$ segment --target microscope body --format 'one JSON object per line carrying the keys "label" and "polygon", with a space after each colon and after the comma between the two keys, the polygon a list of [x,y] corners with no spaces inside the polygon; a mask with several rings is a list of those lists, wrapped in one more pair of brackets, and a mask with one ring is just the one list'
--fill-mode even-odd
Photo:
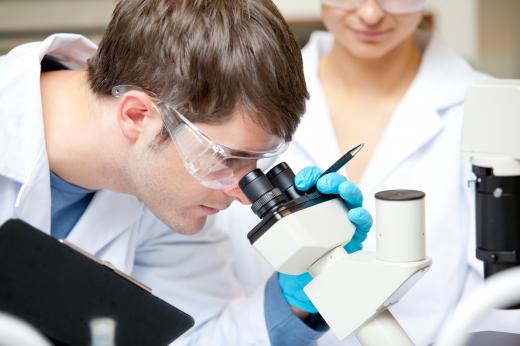
{"label": "microscope body", "polygon": [[355,334],[363,345],[377,345],[387,343],[389,339],[397,345],[414,345],[387,309],[398,301],[424,274],[432,264],[425,254],[424,215],[424,193],[418,191],[396,190],[381,192],[376,195],[377,252],[360,251],[350,255],[342,248],[354,236],[355,228],[348,220],[347,209],[343,200],[335,195],[324,195],[318,192],[304,193],[296,191],[293,185],[294,175],[287,164],[282,163],[272,169],[266,176],[258,169],[250,173],[240,182],[240,187],[253,203],[252,209],[262,220],[248,235],[250,242],[263,257],[279,272],[296,275],[309,272],[313,278],[303,290],[339,339]]}
{"label": "microscope body", "polygon": [[314,262],[333,249],[345,245],[345,241],[353,236],[355,230],[353,225],[346,221],[347,208],[340,198],[324,199],[317,195],[314,202],[320,202],[310,207],[288,213],[273,224],[263,227],[269,227],[269,231],[265,233],[252,243],[258,252],[262,254],[277,271],[288,274],[297,275],[308,271]]}

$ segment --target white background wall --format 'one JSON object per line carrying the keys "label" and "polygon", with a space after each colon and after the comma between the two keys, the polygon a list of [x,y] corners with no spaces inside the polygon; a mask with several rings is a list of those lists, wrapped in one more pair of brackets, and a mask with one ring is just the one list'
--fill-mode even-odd
{"label": "white background wall", "polygon": [[[520,0],[431,0],[438,30],[445,41],[478,68],[500,77],[511,77],[520,78]],[[110,16],[114,0],[0,0],[0,52],[5,52],[15,45],[44,37],[53,32],[78,32],[98,39]],[[319,21],[320,5],[319,0],[274,0],[289,21],[299,23]]]}

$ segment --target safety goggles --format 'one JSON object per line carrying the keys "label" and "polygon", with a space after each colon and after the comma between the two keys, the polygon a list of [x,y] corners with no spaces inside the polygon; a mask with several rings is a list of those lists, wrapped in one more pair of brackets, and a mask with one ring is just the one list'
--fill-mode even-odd
{"label": "safety goggles", "polygon": [[[430,0],[377,0],[380,7],[386,12],[396,14],[404,14],[408,13],[419,12],[425,9],[429,1]],[[366,0],[321,0],[322,4],[329,6],[347,10],[354,10],[360,7]]]}
{"label": "safety goggles", "polygon": [[[239,180],[248,172],[258,167],[264,170],[270,167],[279,155],[287,149],[288,143],[277,137],[273,148],[265,151],[239,150],[230,148],[214,141],[199,129],[175,108],[159,100],[154,97],[154,104],[163,121],[166,128],[183,162],[184,166],[191,176],[208,188],[217,189],[233,188],[237,186]],[[118,97],[130,90],[142,90],[136,87],[127,85],[120,85],[112,88],[112,95]]]}

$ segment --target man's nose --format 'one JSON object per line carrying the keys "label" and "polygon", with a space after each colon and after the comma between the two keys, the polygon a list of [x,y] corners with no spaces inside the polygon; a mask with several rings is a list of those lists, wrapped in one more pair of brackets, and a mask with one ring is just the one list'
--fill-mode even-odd
{"label": "man's nose", "polygon": [[237,200],[242,204],[247,205],[252,203],[249,200],[237,185],[233,187],[223,189],[224,193],[229,196]]}
{"label": "man's nose", "polygon": [[376,25],[383,19],[385,15],[385,11],[381,7],[378,0],[365,0],[359,7],[357,12],[359,16],[367,25],[372,26]]}

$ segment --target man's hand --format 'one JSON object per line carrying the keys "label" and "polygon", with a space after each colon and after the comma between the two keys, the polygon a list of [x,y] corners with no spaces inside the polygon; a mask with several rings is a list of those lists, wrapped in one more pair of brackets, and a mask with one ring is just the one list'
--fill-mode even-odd
{"label": "man's hand", "polygon": [[[362,243],[366,238],[369,230],[373,224],[371,215],[362,207],[363,197],[361,192],[357,186],[338,173],[331,173],[319,178],[322,172],[318,167],[306,167],[295,176],[295,184],[296,188],[302,191],[306,191],[316,184],[318,191],[325,194],[337,194],[341,196],[345,202],[348,209],[348,218],[356,227],[355,233],[350,241],[344,247],[348,253],[352,253],[362,249]],[[292,307],[293,312],[303,320],[308,316],[308,313],[316,313],[318,312],[314,306],[307,297],[302,289],[313,279],[308,272],[300,275],[291,275],[278,273],[278,278],[280,286],[286,300]]]}

